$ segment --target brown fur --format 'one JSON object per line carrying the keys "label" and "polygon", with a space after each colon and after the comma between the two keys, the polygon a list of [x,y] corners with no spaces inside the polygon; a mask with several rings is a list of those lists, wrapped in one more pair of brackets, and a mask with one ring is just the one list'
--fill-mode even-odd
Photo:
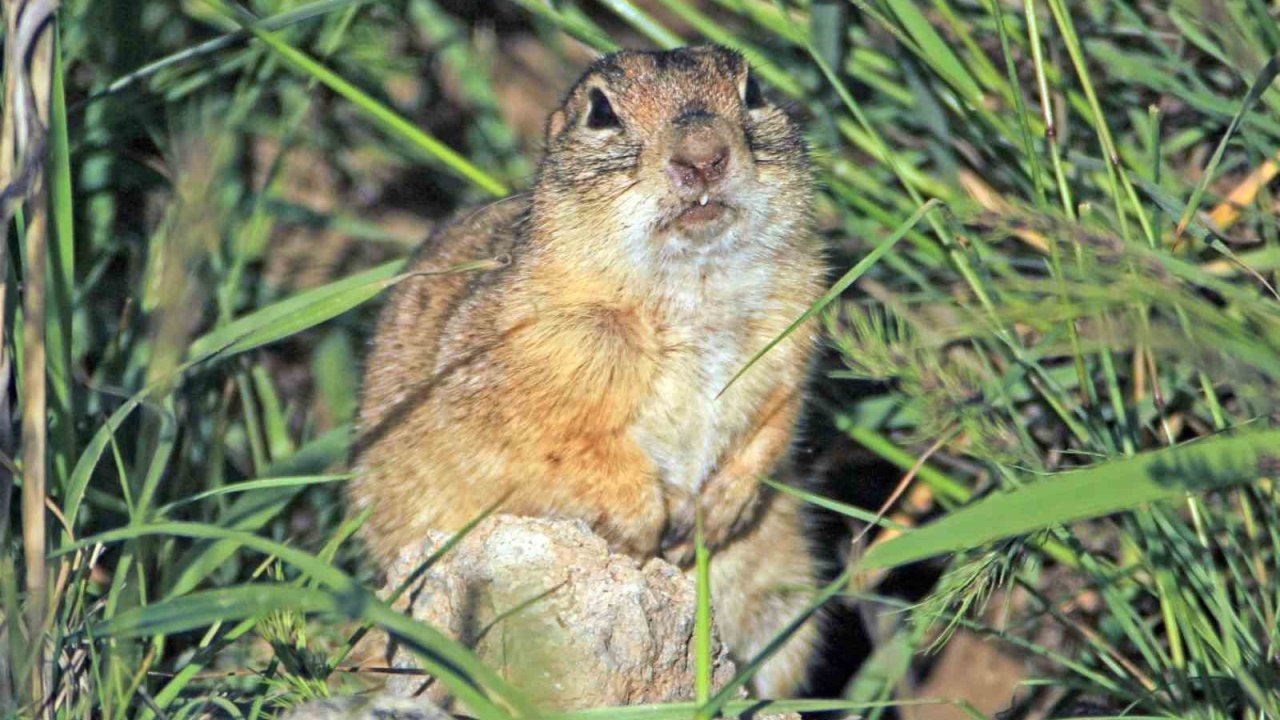
{"label": "brown fur", "polygon": [[[814,585],[814,572],[795,501],[763,492],[757,478],[777,471],[789,451],[815,332],[808,325],[783,341],[717,399],[728,378],[817,299],[824,270],[812,229],[810,172],[800,132],[781,110],[766,104],[746,108],[747,66],[737,54],[718,48],[695,48],[662,53],[624,52],[601,59],[586,72],[548,122],[547,151],[531,194],[515,196],[474,212],[439,231],[410,262],[410,270],[427,274],[486,257],[511,258],[502,268],[475,273],[416,276],[398,285],[381,317],[365,374],[356,457],[357,475],[349,490],[355,508],[373,508],[363,536],[382,560],[415,543],[428,528],[456,530],[499,499],[504,513],[582,518],[618,549],[642,559],[662,555],[688,566],[695,508],[701,505],[712,562],[715,615],[731,651],[745,661],[804,605],[807,596],[778,586]],[[756,689],[771,696],[795,693],[802,681],[815,630],[807,624],[761,673]],[[592,108],[603,94],[620,127],[593,127],[606,115]],[[690,220],[702,206],[712,219]]]}

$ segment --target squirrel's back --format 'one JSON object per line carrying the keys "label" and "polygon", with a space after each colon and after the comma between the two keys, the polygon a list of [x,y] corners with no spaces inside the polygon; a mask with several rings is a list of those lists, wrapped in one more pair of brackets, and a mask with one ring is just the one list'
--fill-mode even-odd
{"label": "squirrel's back", "polygon": [[[511,271],[511,259],[517,256],[525,234],[519,231],[529,211],[528,195],[517,195],[476,209],[468,210],[436,231],[407,258],[403,271],[411,275],[396,285],[379,317],[377,331],[367,356],[358,419],[360,429],[355,455],[405,419],[404,412],[416,404],[407,395],[413,391],[424,393],[430,390],[411,380],[441,376],[437,369],[446,323],[467,321],[456,313],[468,305],[466,300],[488,291]],[[477,270],[465,267],[469,264],[490,259],[496,267]]]}

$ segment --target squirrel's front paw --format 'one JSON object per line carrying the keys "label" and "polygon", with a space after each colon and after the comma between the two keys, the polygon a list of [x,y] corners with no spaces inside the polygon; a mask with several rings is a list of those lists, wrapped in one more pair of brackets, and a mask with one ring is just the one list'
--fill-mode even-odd
{"label": "squirrel's front paw", "polygon": [[732,483],[713,483],[704,490],[701,503],[703,514],[703,535],[705,544],[712,549],[718,548],[747,531],[756,523],[761,507],[761,494],[758,483],[754,480]]}
{"label": "squirrel's front paw", "polygon": [[668,487],[666,496],[667,518],[661,541],[661,556],[669,562],[680,567],[691,565],[693,558],[693,540],[695,525],[695,504],[697,497],[680,488]]}
{"label": "squirrel's front paw", "polygon": [[[761,492],[757,480],[723,475],[714,476],[702,489],[697,500],[702,512],[702,538],[705,546],[714,551],[749,529],[756,522],[761,506]],[[676,525],[677,514],[671,513],[662,547],[663,555],[668,561],[681,567],[691,566],[694,556],[693,532],[695,521],[691,506],[687,513],[688,517],[685,523]]]}
{"label": "squirrel's front paw", "polygon": [[684,568],[692,564],[694,559],[693,522],[687,524],[673,525],[669,524],[663,536],[661,548],[662,557],[668,562],[679,567]]}
{"label": "squirrel's front paw", "polygon": [[[753,482],[748,485],[743,483],[728,487],[724,484],[711,484],[705,488],[698,502],[701,507],[703,527],[702,537],[704,545],[710,550],[714,551],[744,532],[755,523],[760,507],[760,495]],[[669,562],[684,569],[693,564],[695,548],[695,521],[693,505],[689,505],[682,513],[670,513],[661,546],[662,556]],[[734,493],[726,492],[731,487],[739,492]]]}
{"label": "squirrel's front paw", "polygon": [[630,512],[623,513],[616,510],[607,517],[602,534],[608,539],[611,549],[631,556],[642,562],[659,555],[667,525],[667,511],[664,498],[659,487],[651,490],[645,488],[633,502],[618,504]]}

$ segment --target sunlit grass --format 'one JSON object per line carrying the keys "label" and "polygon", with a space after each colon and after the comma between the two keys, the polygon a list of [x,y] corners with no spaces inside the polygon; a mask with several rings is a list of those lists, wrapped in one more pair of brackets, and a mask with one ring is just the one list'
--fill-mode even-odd
{"label": "sunlit grass", "polygon": [[[339,502],[360,353],[377,297],[400,279],[401,254],[417,239],[379,225],[361,194],[425,178],[419,213],[441,214],[527,185],[540,139],[519,136],[502,111],[512,90],[489,73],[512,33],[535,40],[547,65],[560,66],[589,49],[715,41],[743,50],[778,100],[792,104],[808,125],[819,186],[819,226],[835,269],[832,290],[816,308],[845,367],[815,381],[815,395],[834,398],[850,379],[876,379],[876,391],[834,409],[833,424],[923,487],[936,517],[884,516],[803,490],[802,498],[888,529],[812,600],[852,596],[908,618],[837,699],[777,702],[771,708],[858,710],[873,718],[893,704],[950,702],[902,697],[909,658],[960,630],[986,633],[1032,658],[1065,712],[1075,697],[1099,699],[1117,715],[1249,719],[1280,715],[1274,657],[1280,642],[1280,530],[1273,453],[1280,369],[1280,238],[1274,180],[1280,160],[1280,29],[1268,3],[972,2],[777,3],[772,0],[503,2],[504,24],[476,23],[431,0],[195,1],[172,6],[66,0],[49,53],[45,191],[15,210],[4,255],[3,378],[13,403],[0,407],[0,458],[13,481],[0,496],[0,601],[7,663],[0,665],[0,713],[72,717],[262,717],[320,687],[338,693],[364,687],[337,669],[354,636],[376,626],[397,634],[477,718],[531,717],[539,712],[466,649],[378,601]],[[682,705],[584,710],[561,717],[688,718],[748,710],[733,697],[765,657],[749,660],[729,688],[712,688],[705,550],[698,551],[697,682]],[[865,586],[873,571],[931,557],[950,557],[950,571],[924,601],[907,608]],[[311,284],[271,268],[287,240],[305,233],[307,243],[338,235],[354,261],[325,268]],[[1019,623],[994,627],[977,611],[994,593],[1018,594],[1033,622],[1057,626],[1069,644],[1046,648]],[[324,665],[304,668],[270,643],[300,626]],[[308,166],[337,189],[309,205],[286,188]],[[1097,598],[1086,615],[1048,572],[1070,573]],[[47,582],[27,570],[47,551]],[[46,488],[27,479],[42,454]]]}

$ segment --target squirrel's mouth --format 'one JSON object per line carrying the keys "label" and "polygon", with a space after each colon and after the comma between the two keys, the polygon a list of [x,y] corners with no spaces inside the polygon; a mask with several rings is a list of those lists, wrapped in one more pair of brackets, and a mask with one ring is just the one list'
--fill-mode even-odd
{"label": "squirrel's mouth", "polygon": [[735,210],[730,206],[716,199],[711,199],[706,195],[684,206],[669,223],[680,229],[700,234],[718,227],[731,221],[736,214]]}

